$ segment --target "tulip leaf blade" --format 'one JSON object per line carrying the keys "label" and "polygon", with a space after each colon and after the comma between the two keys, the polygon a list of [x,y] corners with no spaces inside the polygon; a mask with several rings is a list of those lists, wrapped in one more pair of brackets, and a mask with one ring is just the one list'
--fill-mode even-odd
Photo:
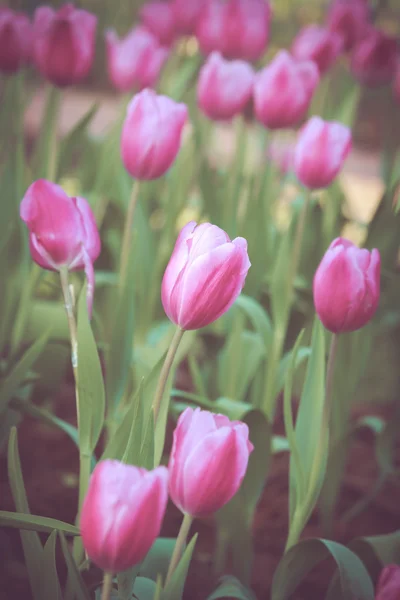
{"label": "tulip leaf blade", "polygon": [[261,335],[266,351],[271,344],[273,332],[271,320],[267,312],[259,302],[250,296],[244,294],[240,294],[235,303],[238,308],[245,313],[252,325],[255,331]]}
{"label": "tulip leaf blade", "polygon": [[66,534],[74,536],[80,535],[79,529],[73,525],[51,518],[28,514],[23,514],[16,512],[0,511],[0,525],[3,527],[10,527],[28,531],[33,531],[45,533],[50,533],[54,530],[62,531]]}
{"label": "tulip leaf blade", "polygon": [[57,531],[53,530],[47,540],[42,553],[42,591],[41,589],[42,598],[50,598],[53,600],[62,600],[61,589],[57,571],[55,554],[56,550]]}
{"label": "tulip leaf blade", "polygon": [[390,564],[400,564],[400,529],[392,533],[384,535],[356,538],[350,542],[349,547],[363,562],[374,580],[376,580],[383,566]]}
{"label": "tulip leaf blade", "polygon": [[139,572],[140,576],[153,579],[155,582],[160,575],[165,580],[170,562],[176,542],[176,538],[157,538],[146,557],[142,563]]}
{"label": "tulip leaf blade", "polygon": [[135,581],[133,588],[133,597],[142,600],[153,600],[156,592],[157,586],[156,582],[151,579],[140,576],[138,576]]}
{"label": "tulip leaf blade", "polygon": [[70,550],[64,534],[60,529],[58,533],[60,540],[61,546],[64,558],[67,566],[68,574],[68,580],[71,587],[71,591],[73,591],[77,600],[91,600],[81,574],[78,568]]}
{"label": "tulip leaf blade", "polygon": [[340,596],[341,600],[353,600],[357,598],[361,600],[374,600],[374,588],[368,572],[362,562],[355,553],[341,544],[328,540],[315,538],[302,541],[291,548],[282,558],[275,572],[272,584],[271,595],[271,600],[288,600],[306,575],[316,566],[328,558],[333,558],[336,563],[339,576]]}
{"label": "tulip leaf blade", "polygon": [[87,129],[97,112],[99,107],[99,103],[95,102],[78,121],[62,140],[59,155],[57,174],[56,180],[58,180],[62,177],[65,166],[69,167],[69,162],[76,149],[81,146],[87,131]]}
{"label": "tulip leaf blade", "polygon": [[172,576],[168,584],[164,589],[161,595],[161,600],[181,600],[183,593],[186,579],[194,548],[197,540],[198,534],[195,534],[190,541],[185,550],[180,561],[172,575]]}
{"label": "tulip leaf blade", "polygon": [[254,593],[246,587],[236,578],[232,576],[225,576],[221,578],[220,584],[218,587],[212,594],[207,597],[207,600],[216,600],[226,598],[230,598],[240,600],[256,600]]}

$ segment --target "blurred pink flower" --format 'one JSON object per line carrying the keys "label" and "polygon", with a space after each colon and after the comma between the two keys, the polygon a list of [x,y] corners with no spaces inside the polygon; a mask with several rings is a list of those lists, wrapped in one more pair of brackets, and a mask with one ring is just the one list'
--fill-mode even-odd
{"label": "blurred pink flower", "polygon": [[175,17],[175,24],[178,31],[182,34],[190,35],[194,33],[196,29],[197,23],[205,4],[209,0],[171,0],[173,10]]}
{"label": "blurred pink flower", "polygon": [[160,0],[152,0],[154,1],[144,3],[140,11],[140,19],[143,24],[158,40],[161,45],[171,46],[176,37],[177,33],[176,31],[175,16],[172,4],[173,3]]}
{"label": "blurred pink flower", "polygon": [[16,72],[25,64],[29,62],[31,58],[32,36],[32,26],[27,16],[22,13],[19,13],[7,8],[0,8],[0,72],[11,74]]}
{"label": "blurred pink flower", "polygon": [[317,65],[321,74],[326,73],[335,62],[342,50],[343,41],[341,35],[326,28],[315,25],[311,25],[302,29],[296,37],[291,48],[292,55],[299,60],[313,60]]}
{"label": "blurred pink flower", "polygon": [[351,59],[351,69],[354,76],[363,84],[369,86],[377,86],[390,84],[395,75],[399,56],[399,45],[397,39],[388,35],[381,31],[371,26],[360,42],[354,47]]}
{"label": "blurred pink flower", "polygon": [[400,596],[400,566],[393,564],[384,567],[381,571],[376,590],[376,600],[399,600]]}
{"label": "blurred pink flower", "polygon": [[275,166],[281,173],[281,174],[285,175],[293,171],[294,159],[294,155],[295,145],[292,143],[282,143],[280,144],[272,142],[269,146],[267,152],[266,160],[271,160]]}
{"label": "blurred pink flower", "polygon": [[327,17],[327,25],[330,31],[337,33],[342,37],[343,43],[343,49],[347,51],[351,50],[356,43],[363,37],[365,31],[369,24],[369,9],[366,0],[332,0]]}

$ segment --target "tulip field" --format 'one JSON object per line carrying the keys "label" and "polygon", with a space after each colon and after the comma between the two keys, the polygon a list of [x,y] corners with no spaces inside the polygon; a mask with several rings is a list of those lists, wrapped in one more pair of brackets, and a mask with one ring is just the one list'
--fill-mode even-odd
{"label": "tulip field", "polygon": [[0,5],[0,276],[0,600],[269,600],[400,600],[400,378],[400,6],[397,0],[136,0],[41,3],[11,0]]}

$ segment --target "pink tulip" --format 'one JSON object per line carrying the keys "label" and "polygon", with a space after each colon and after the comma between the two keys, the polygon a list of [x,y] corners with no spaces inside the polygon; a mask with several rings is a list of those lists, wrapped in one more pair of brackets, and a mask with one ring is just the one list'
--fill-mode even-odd
{"label": "pink tulip", "polygon": [[177,103],[169,97],[158,95],[152,90],[146,89],[134,96],[128,107],[126,118],[123,127],[121,141],[121,151],[122,159],[126,169],[132,177],[142,180],[151,180],[162,176],[172,165],[180,149],[182,133],[188,114],[187,107],[181,103]]}
{"label": "pink tulip", "polygon": [[173,437],[173,444],[169,464],[169,488],[171,499],[181,511],[195,517],[210,515],[226,504],[237,492],[245,475],[250,454],[254,447],[248,439],[248,426],[240,421],[230,421],[228,417],[197,409],[188,408],[180,415]]}
{"label": "pink tulip", "polygon": [[341,35],[322,27],[315,25],[310,25],[301,30],[295,39],[293,43],[291,51],[293,56],[299,60],[313,60],[317,65],[321,74],[325,74],[335,62],[341,51],[343,42]]}
{"label": "pink tulip", "polygon": [[295,126],[306,114],[319,81],[319,71],[315,63],[311,61],[297,61],[292,58],[289,53],[283,50],[279,52],[269,65],[262,70],[257,76],[254,88],[254,100],[255,112],[257,119],[270,129],[276,129]]}
{"label": "pink tulip", "polygon": [[64,267],[71,271],[84,269],[88,280],[87,294],[88,310],[91,315],[94,287],[95,286],[93,263],[100,254],[101,246],[100,238],[93,213],[87,201],[81,197],[71,198],[57,184],[44,180],[37,180],[28,189],[20,205],[20,216],[27,225],[29,232],[30,251],[33,260],[40,266],[45,269],[57,271]]}
{"label": "pink tulip", "polygon": [[165,311],[170,320],[184,330],[192,330],[204,327],[215,321],[229,309],[242,291],[250,264],[247,252],[247,241],[239,237],[231,241],[227,234],[217,226],[206,223],[198,225],[194,222],[190,222],[181,230],[162,282],[162,302]]}
{"label": "pink tulip", "polygon": [[190,35],[195,32],[198,20],[204,7],[204,0],[172,0],[172,6],[175,18],[175,24],[177,29],[181,34]]}
{"label": "pink tulip", "polygon": [[32,37],[32,26],[27,16],[7,8],[0,8],[0,72],[11,74],[16,72],[25,64],[30,61]]}
{"label": "pink tulip", "polygon": [[333,0],[330,6],[327,19],[327,25],[329,30],[338,34],[342,37],[343,45],[343,49],[347,51],[351,50],[358,41],[362,38],[365,31],[368,26],[369,20],[369,9],[366,0]]}
{"label": "pink tulip", "polygon": [[254,72],[252,68],[248,63],[239,60],[235,61],[225,61],[218,52],[213,52],[208,58],[200,72],[198,83],[197,92],[198,104],[201,109],[210,119],[217,120],[231,119],[236,115],[242,112],[250,100],[253,92]]}
{"label": "pink tulip", "polygon": [[34,33],[33,46],[35,64],[42,75],[55,85],[61,87],[78,83],[87,76],[93,64],[95,49],[95,35],[98,17],[84,10],[78,10],[71,4],[65,4],[57,11],[47,6],[38,7],[35,11],[33,29]]}
{"label": "pink tulip", "polygon": [[209,0],[200,16],[197,26],[196,33],[201,50],[205,55],[217,50],[226,58],[232,59],[236,58],[251,61],[259,59],[266,50],[269,35],[270,5],[263,0]]}
{"label": "pink tulip", "polygon": [[393,564],[385,567],[382,570],[379,578],[376,590],[376,600],[399,600],[400,596],[400,566]]}
{"label": "pink tulip", "polygon": [[398,61],[399,51],[399,47],[396,38],[389,36],[382,32],[372,27],[371,26],[364,38],[355,46],[351,59],[351,70],[356,79],[366,86],[378,86],[391,83],[395,75]]}
{"label": "pink tulip", "polygon": [[376,312],[379,303],[380,289],[380,255],[377,249],[370,251],[356,247],[352,242],[342,238],[337,238],[332,242],[324,256],[315,274],[313,285],[314,302],[317,314],[326,329],[334,333],[350,332],[360,329],[370,321]]}
{"label": "pink tulip", "polygon": [[170,46],[175,39],[176,35],[175,17],[172,5],[171,3],[159,0],[155,0],[144,4],[140,11],[140,19],[143,24],[158,40],[161,45]]}
{"label": "pink tulip", "polygon": [[159,467],[151,471],[121,463],[115,460],[105,460],[97,464],[90,479],[88,491],[83,504],[80,520],[80,526],[83,544],[87,554],[94,563],[106,572],[117,573],[129,569],[143,560],[160,532],[162,521],[165,513],[168,496],[168,471],[166,467]]}
{"label": "pink tulip", "polygon": [[283,175],[285,175],[293,171],[294,153],[294,145],[291,143],[285,143],[279,144],[272,142],[269,146],[267,152],[267,160],[271,160],[276,169]]}
{"label": "pink tulip", "polygon": [[295,149],[294,160],[294,169],[297,177],[303,185],[311,189],[316,189],[328,186],[338,174],[342,167],[345,160],[351,149],[351,130],[339,122],[327,122],[318,117],[312,117],[300,131]]}

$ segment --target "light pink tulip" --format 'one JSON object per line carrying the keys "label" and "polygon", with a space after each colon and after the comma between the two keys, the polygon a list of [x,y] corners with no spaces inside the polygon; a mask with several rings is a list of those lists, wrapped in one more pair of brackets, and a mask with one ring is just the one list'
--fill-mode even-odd
{"label": "light pink tulip", "polygon": [[95,281],[93,263],[100,253],[101,247],[100,238],[93,213],[89,205],[85,199],[80,197],[70,199],[60,186],[45,180],[37,180],[28,189],[20,205],[20,216],[27,225],[29,232],[30,251],[33,260],[44,269],[58,271],[63,267],[67,267],[69,271],[84,270],[88,280],[87,297],[89,315],[91,313]]}
{"label": "light pink tulip", "polygon": [[267,160],[271,160],[278,171],[283,175],[285,175],[293,171],[294,153],[294,143],[281,143],[281,144],[272,142],[269,146],[267,152]]}
{"label": "light pink tulip", "polygon": [[395,75],[398,62],[399,52],[399,46],[396,38],[392,37],[377,29],[370,27],[364,37],[354,48],[351,58],[351,69],[355,78],[363,84],[371,87],[383,85],[391,83]]}
{"label": "light pink tulip", "polygon": [[201,14],[197,25],[196,34],[202,53],[207,54],[217,50],[226,58],[254,61],[260,58],[266,50],[269,36],[270,8],[269,4],[263,0],[214,0],[209,0]]}
{"label": "light pink tulip", "polygon": [[180,149],[183,128],[187,120],[188,114],[186,105],[177,102],[166,96],[158,95],[152,90],[146,89],[134,96],[128,107],[126,118],[123,127],[121,139],[121,155],[125,167],[132,177],[142,180],[151,180],[162,176],[172,165]]}
{"label": "light pink tulip", "polygon": [[228,120],[241,113],[251,99],[253,90],[254,78],[254,72],[252,68],[248,63],[239,60],[235,61],[227,61],[222,58],[221,54],[217,52],[213,52],[208,58],[200,71],[197,89],[197,96],[199,107],[210,119],[217,120]]}
{"label": "light pink tulip", "polygon": [[188,408],[180,415],[173,437],[173,444],[169,464],[169,488],[171,499],[181,511],[195,517],[210,515],[226,504],[238,491],[247,469],[249,456],[254,447],[248,439],[248,426],[240,421],[230,421],[228,417],[197,409]]}
{"label": "light pink tulip", "polygon": [[376,590],[376,600],[399,600],[400,596],[400,566],[393,564],[384,567],[380,574]]}
{"label": "light pink tulip", "polygon": [[334,333],[350,332],[360,329],[372,319],[378,307],[380,294],[380,255],[377,249],[370,251],[356,247],[352,242],[342,238],[337,238],[332,242],[324,256],[315,274],[313,285],[314,302],[317,314],[326,329]]}
{"label": "light pink tulip", "polygon": [[171,0],[175,18],[175,24],[177,29],[181,34],[190,35],[195,32],[198,20],[204,7],[205,0]]}
{"label": "light pink tulip", "polygon": [[231,241],[227,234],[217,226],[206,223],[198,225],[194,222],[190,222],[181,230],[162,282],[162,302],[165,311],[170,320],[185,330],[193,330],[207,326],[228,311],[241,292],[251,263],[248,257],[246,239],[238,237]]}
{"label": "light pink tulip", "polygon": [[297,177],[303,185],[311,189],[316,189],[328,186],[338,174],[342,167],[345,160],[351,149],[351,130],[339,122],[327,122],[318,117],[312,117],[300,131],[295,148],[294,159],[294,169]]}
{"label": "light pink tulip", "polygon": [[319,81],[319,73],[317,65],[311,61],[298,61],[292,58],[289,53],[283,50],[279,52],[273,60],[257,75],[254,87],[254,106],[257,119],[270,129],[276,129],[295,126],[306,114]]}
{"label": "light pink tulip", "polygon": [[47,6],[43,6],[36,9],[34,17],[33,30],[33,48],[35,64],[42,75],[55,85],[61,87],[78,83],[87,76],[93,64],[95,49],[95,35],[98,17],[84,10],[78,10],[71,4],[65,4],[57,11]]}
{"label": "light pink tulip", "polygon": [[294,40],[291,50],[293,56],[299,60],[313,60],[317,65],[321,74],[326,73],[334,63],[342,50],[343,40],[341,35],[327,29],[313,24],[302,29]]}
{"label": "light pink tulip", "polygon": [[0,8],[0,72],[11,74],[16,72],[31,59],[32,31],[32,26],[27,16],[7,8]]}
{"label": "light pink tulip", "polygon": [[90,479],[88,491],[83,504],[80,520],[80,526],[83,544],[90,559],[105,572],[117,573],[129,569],[143,560],[159,534],[164,516],[168,497],[168,472],[166,467],[159,467],[151,471],[121,463],[115,460],[105,460],[97,464]]}
{"label": "light pink tulip", "polygon": [[147,87],[153,87],[157,82],[162,68],[169,55],[169,50],[165,47],[161,46],[155,36],[143,27],[136,27],[124,38],[119,40],[114,30],[107,30],[106,35],[107,63],[109,77],[116,90],[123,92],[127,92],[133,89],[140,90]]}
{"label": "light pink tulip", "polygon": [[150,2],[146,2],[142,7],[140,11],[140,19],[144,26],[157,38],[161,45],[171,46],[176,37],[177,33],[176,28],[174,11],[171,3],[160,0],[155,0]]}
{"label": "light pink tulip", "polygon": [[327,25],[329,30],[340,35],[343,42],[343,51],[350,51],[358,41],[363,37],[364,33],[368,26],[369,20],[369,9],[366,0],[332,0],[327,17]]}

